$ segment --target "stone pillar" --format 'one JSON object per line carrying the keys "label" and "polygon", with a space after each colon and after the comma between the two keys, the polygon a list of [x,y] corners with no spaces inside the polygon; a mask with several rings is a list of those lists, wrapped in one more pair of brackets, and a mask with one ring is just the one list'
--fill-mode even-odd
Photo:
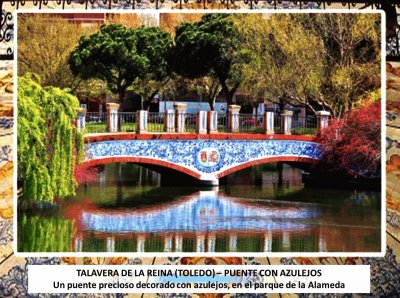
{"label": "stone pillar", "polygon": [[208,236],[207,243],[207,252],[215,252],[216,239],[216,235],[214,233],[210,233]]}
{"label": "stone pillar", "polygon": [[210,134],[219,132],[218,131],[218,112],[216,111],[208,111],[207,114],[207,132]]}
{"label": "stone pillar", "polygon": [[263,251],[266,252],[272,252],[272,234],[269,232],[265,232],[264,234],[264,238]]}
{"label": "stone pillar", "polygon": [[183,239],[182,235],[176,234],[175,237],[175,252],[182,252],[183,250]]}
{"label": "stone pillar", "polygon": [[115,240],[113,236],[109,237],[107,237],[106,242],[106,248],[107,252],[114,252],[115,248]]}
{"label": "stone pillar", "polygon": [[78,108],[76,109],[77,115],[77,122],[76,127],[77,125],[77,129],[80,133],[85,127],[85,121],[86,113],[86,109],[82,108]]}
{"label": "stone pillar", "polygon": [[281,114],[281,121],[282,133],[286,135],[291,135],[292,122],[293,112],[293,111],[283,110]]}
{"label": "stone pillar", "polygon": [[172,237],[171,235],[167,235],[164,239],[164,252],[172,252]]}
{"label": "stone pillar", "polygon": [[272,111],[266,111],[264,115],[263,124],[263,129],[265,134],[270,135],[274,135],[274,112]]}
{"label": "stone pillar", "polygon": [[167,110],[165,111],[164,120],[164,131],[167,132],[174,132],[175,130],[175,114],[174,110]]}
{"label": "stone pillar", "polygon": [[207,132],[207,111],[199,111],[196,116],[196,132],[200,134],[206,134]]}
{"label": "stone pillar", "polygon": [[118,114],[119,104],[113,103],[108,103],[106,104],[107,114],[107,131],[111,133],[118,132]]}
{"label": "stone pillar", "polygon": [[141,235],[140,234],[137,238],[137,244],[136,251],[139,252],[144,252],[145,250],[145,237]]}
{"label": "stone pillar", "polygon": [[229,252],[236,252],[237,246],[237,234],[233,233],[230,233],[229,236]]}
{"label": "stone pillar", "polygon": [[205,236],[201,234],[198,234],[196,237],[196,252],[205,252]]}
{"label": "stone pillar", "polygon": [[290,236],[289,232],[286,231],[282,233],[282,244],[283,248],[288,249],[290,248]]}
{"label": "stone pillar", "polygon": [[139,110],[137,111],[136,122],[136,133],[140,134],[142,133],[146,133],[147,131],[147,126],[148,114],[147,110]]}
{"label": "stone pillar", "polygon": [[321,131],[324,128],[328,126],[329,122],[329,120],[330,112],[326,111],[318,111],[317,113],[316,111],[317,121],[317,132]]}
{"label": "stone pillar", "polygon": [[186,132],[185,131],[185,117],[187,106],[186,104],[180,103],[176,103],[175,105],[174,103],[175,115],[175,132],[180,133]]}
{"label": "stone pillar", "polygon": [[228,108],[229,113],[228,120],[228,126],[229,132],[239,132],[239,112],[241,107],[238,105],[229,105]]}
{"label": "stone pillar", "polygon": [[74,240],[74,248],[75,252],[82,252],[83,240],[83,239],[82,235],[77,236]]}

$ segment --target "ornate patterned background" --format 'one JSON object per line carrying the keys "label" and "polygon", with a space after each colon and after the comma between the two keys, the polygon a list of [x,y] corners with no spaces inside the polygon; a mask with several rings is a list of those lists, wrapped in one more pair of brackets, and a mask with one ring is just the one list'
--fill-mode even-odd
{"label": "ornate patterned background", "polygon": [[[102,257],[90,258],[86,257],[78,258],[17,258],[12,250],[13,236],[12,220],[13,214],[12,173],[13,165],[8,152],[12,142],[10,124],[0,126],[0,148],[4,148],[0,165],[0,297],[27,297],[27,265],[32,264],[186,264],[263,264],[267,265],[276,264],[371,264],[371,294],[364,296],[375,297],[399,297],[400,289],[400,267],[399,263],[400,245],[400,193],[399,189],[400,165],[400,126],[396,122],[400,106],[400,64],[390,63],[387,68],[388,74],[388,110],[393,113],[393,121],[388,123],[388,142],[389,158],[387,168],[387,230],[386,234],[387,242],[387,249],[385,257],[379,258],[344,257],[320,258],[308,258],[304,257],[290,258],[271,258],[266,256],[261,258],[207,257],[200,258],[196,257],[172,258],[168,257],[146,258],[110,258]],[[101,7],[118,5],[122,8],[131,8],[134,2],[140,8],[148,6],[168,2],[152,0],[148,2],[136,1],[86,1],[77,2],[68,0],[62,1],[50,1],[39,0],[32,2],[27,0],[24,8],[34,7],[35,9],[52,7],[64,5],[66,3],[72,7],[80,7],[85,4],[94,7]],[[3,118],[12,114],[11,98],[13,90],[12,79],[12,62],[0,61],[0,116]],[[10,12],[23,2],[19,0],[6,3],[2,6]],[[206,1],[199,1],[191,8],[201,8]],[[237,7],[237,3],[233,1],[224,1],[223,4]],[[135,296],[139,295],[112,294],[107,296],[114,297]],[[272,4],[277,1],[249,2],[256,4]],[[80,297],[83,295],[60,295],[64,297]],[[186,1],[172,1],[176,6]],[[49,297],[53,295],[38,295],[38,297]],[[302,294],[298,296],[304,297],[313,295]],[[212,294],[200,296],[208,296],[213,297],[217,295]],[[192,295],[178,295],[183,297]],[[352,295],[338,295],[345,297]],[[100,295],[91,295],[95,298]]]}

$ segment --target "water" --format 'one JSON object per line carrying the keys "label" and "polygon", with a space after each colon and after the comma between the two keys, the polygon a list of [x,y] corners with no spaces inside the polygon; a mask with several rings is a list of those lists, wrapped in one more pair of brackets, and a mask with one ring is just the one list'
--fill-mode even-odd
{"label": "water", "polygon": [[379,192],[304,188],[301,179],[302,170],[284,164],[280,169],[276,164],[253,167],[228,176],[219,188],[171,187],[160,186],[160,177],[157,173],[132,164],[109,164],[102,169],[96,182],[78,188],[76,197],[61,202],[57,207],[33,212],[18,217],[18,251],[50,251],[68,252],[72,251],[95,252],[368,252],[380,252],[381,242],[381,198]]}

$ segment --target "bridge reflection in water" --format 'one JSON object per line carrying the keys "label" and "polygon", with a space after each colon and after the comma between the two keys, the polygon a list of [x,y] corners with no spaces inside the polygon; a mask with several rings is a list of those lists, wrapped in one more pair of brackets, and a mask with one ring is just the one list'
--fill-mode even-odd
{"label": "bridge reflection in water", "polygon": [[[317,252],[337,250],[342,251],[352,251],[353,244],[351,238],[367,238],[371,236],[379,236],[379,230],[327,223],[321,225],[322,217],[327,215],[322,212],[320,204],[269,201],[244,199],[229,197],[216,191],[201,191],[191,195],[180,198],[168,204],[131,210],[122,210],[94,209],[82,210],[81,217],[76,219],[80,227],[73,240],[74,251],[86,251],[88,247],[84,242],[89,241],[103,251],[112,252],[116,251],[137,252],[157,251],[166,252],[242,252],[246,251],[259,252],[286,251],[290,252],[299,251],[313,251]],[[343,242],[337,239],[337,235],[341,235]]]}
{"label": "bridge reflection in water", "polygon": [[197,187],[173,187],[161,186],[159,174],[132,164],[109,164],[100,172],[98,181],[78,188],[76,198],[60,201],[56,207],[18,217],[18,250],[22,252],[76,251],[93,252],[239,252],[380,252],[381,240],[381,198],[379,192],[304,188],[301,179],[302,171],[286,164],[250,168],[228,176],[222,185],[202,192]]}

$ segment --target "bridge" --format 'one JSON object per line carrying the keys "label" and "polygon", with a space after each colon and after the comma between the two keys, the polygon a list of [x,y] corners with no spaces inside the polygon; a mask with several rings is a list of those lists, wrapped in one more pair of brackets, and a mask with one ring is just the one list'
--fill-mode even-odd
{"label": "bridge", "polygon": [[[313,227],[311,223],[321,216],[319,207],[311,204],[307,208],[285,202],[263,201],[253,205],[245,199],[229,197],[219,194],[217,190],[212,191],[202,191],[181,198],[168,205],[146,207],[134,210],[120,210],[112,212],[92,206],[77,207],[71,206],[71,218],[76,222],[76,232],[73,243],[75,251],[82,251],[86,234],[90,239],[90,234],[94,233],[98,239],[104,239],[106,250],[110,252],[115,251],[115,246],[124,239],[130,239],[132,245],[126,249],[132,251],[145,252],[145,246],[156,240],[151,237],[157,235],[161,241],[164,251],[183,251],[184,239],[189,238],[195,239],[195,244],[192,250],[198,252],[215,252],[217,242],[224,238],[226,243],[221,243],[230,251],[238,251],[238,240],[249,235],[260,239],[260,251],[272,251],[272,237],[282,238],[283,247],[290,247],[290,236],[292,232],[312,233]],[[318,242],[323,249],[323,238]]]}
{"label": "bridge", "polygon": [[[185,114],[185,107],[177,106],[175,110],[170,110],[163,113],[157,113],[158,120],[146,111],[139,111],[135,113],[119,113],[117,104],[108,104],[108,109],[104,116],[98,114],[86,113],[81,108],[78,119],[78,128],[85,132],[85,152],[84,165],[91,166],[114,162],[131,162],[148,167],[166,176],[172,177],[176,180],[181,178],[170,173],[180,173],[193,178],[197,183],[205,185],[219,185],[219,179],[227,175],[250,166],[273,162],[283,162],[314,163],[319,160],[321,153],[317,139],[315,135],[306,135],[292,134],[301,131],[314,133],[328,125],[329,112],[320,112],[314,120],[295,118],[292,112],[287,111],[278,116],[271,112],[266,112],[263,116],[239,114],[238,106],[229,107],[229,114],[218,115],[217,112],[201,111],[194,115]],[[103,127],[103,131],[92,132],[94,127]],[[128,132],[126,127],[130,127],[134,131]]]}

